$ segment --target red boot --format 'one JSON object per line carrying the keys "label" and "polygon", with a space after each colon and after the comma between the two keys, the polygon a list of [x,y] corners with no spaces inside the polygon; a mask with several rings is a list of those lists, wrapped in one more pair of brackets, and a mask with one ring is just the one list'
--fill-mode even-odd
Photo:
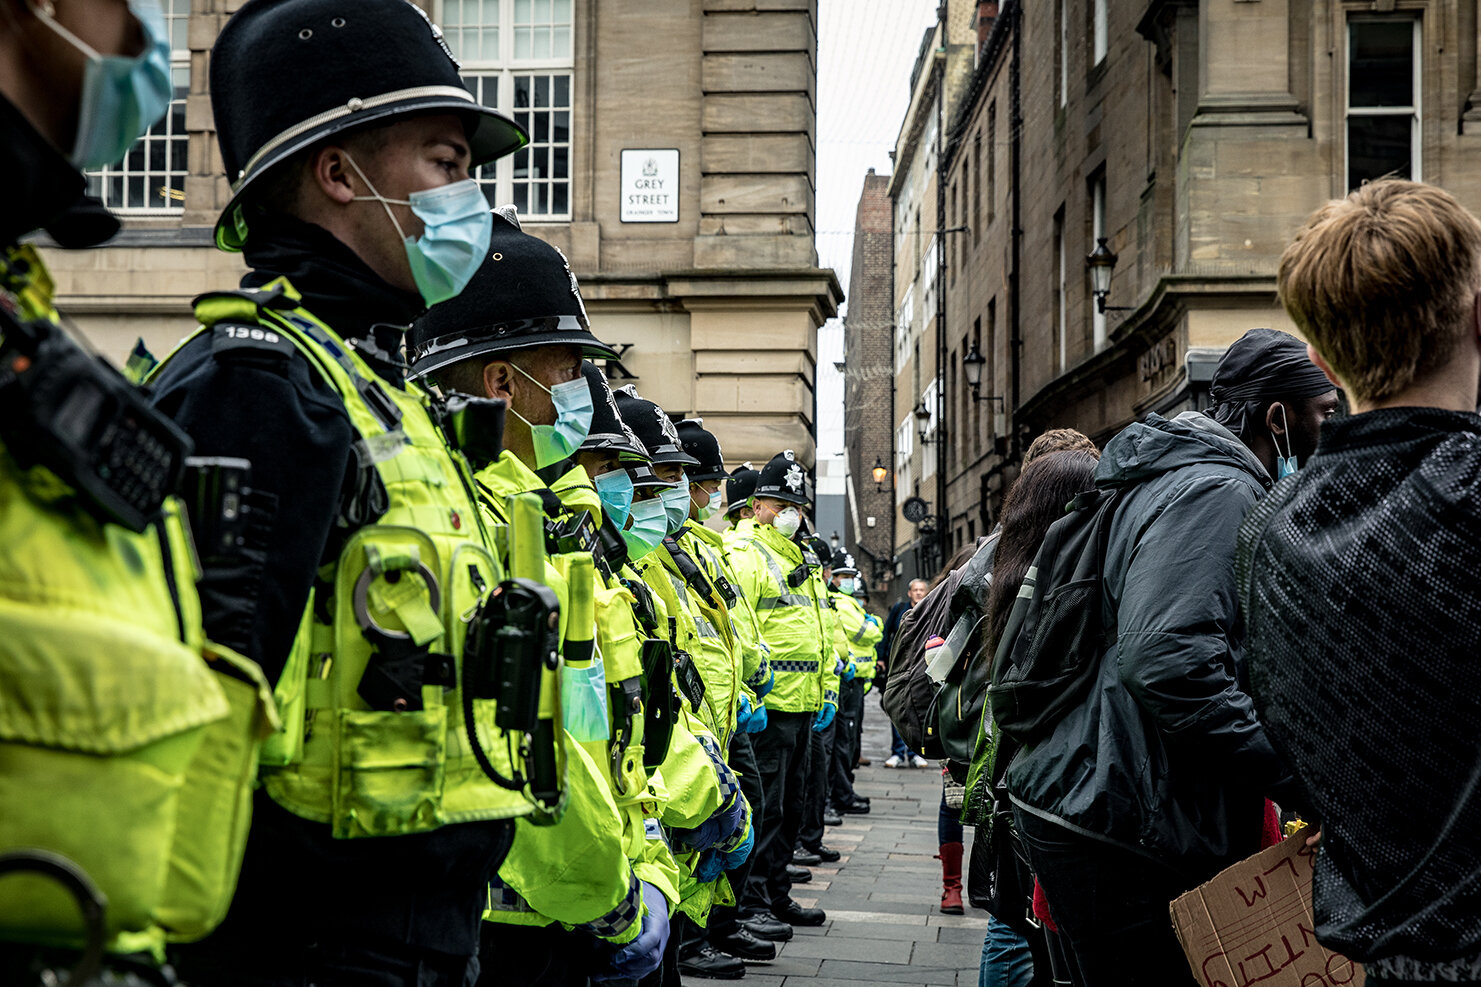
{"label": "red boot", "polygon": [[942,862],[943,878],[943,891],[940,909],[943,914],[960,915],[964,913],[962,894],[962,872],[963,844],[959,842],[940,845],[939,858]]}

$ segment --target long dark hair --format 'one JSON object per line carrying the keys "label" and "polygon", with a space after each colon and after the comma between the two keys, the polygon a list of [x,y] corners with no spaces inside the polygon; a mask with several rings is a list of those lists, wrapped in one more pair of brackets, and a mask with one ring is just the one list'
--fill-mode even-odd
{"label": "long dark hair", "polygon": [[1091,488],[1099,455],[1086,451],[1066,451],[1052,453],[1036,458],[1026,466],[1006,496],[1001,514],[1002,522],[989,593],[987,619],[983,634],[984,653],[991,659],[996,651],[1014,601],[1049,527],[1065,514],[1067,506],[1078,494]]}

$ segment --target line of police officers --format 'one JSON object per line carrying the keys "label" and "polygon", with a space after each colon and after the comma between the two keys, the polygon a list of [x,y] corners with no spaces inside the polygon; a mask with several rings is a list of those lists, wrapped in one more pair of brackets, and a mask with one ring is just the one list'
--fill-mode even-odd
{"label": "line of police officers", "polygon": [[[219,248],[242,252],[249,270],[239,287],[197,297],[198,329],[160,362],[138,348],[124,379],[63,330],[47,272],[26,234],[42,229],[64,247],[98,244],[118,225],[84,195],[80,170],[118,161],[173,97],[166,26],[153,0],[0,0],[0,172],[11,195],[0,231],[0,914],[0,982],[151,983],[226,985],[678,983],[678,972],[732,978],[824,913],[791,900],[793,851],[822,818],[834,722],[841,703],[855,729],[878,630],[844,584],[853,566],[802,535],[807,479],[790,451],[728,478],[716,436],[625,389],[613,394],[592,359],[616,356],[592,334],[575,277],[558,251],[522,231],[513,210],[492,211],[469,172],[527,144],[519,126],[473,100],[439,31],[406,0],[249,0],[226,24],[210,56],[212,104],[231,197],[214,231]],[[725,481],[733,527],[723,535],[701,524],[719,509]],[[867,811],[843,777],[832,784],[839,807]]]}

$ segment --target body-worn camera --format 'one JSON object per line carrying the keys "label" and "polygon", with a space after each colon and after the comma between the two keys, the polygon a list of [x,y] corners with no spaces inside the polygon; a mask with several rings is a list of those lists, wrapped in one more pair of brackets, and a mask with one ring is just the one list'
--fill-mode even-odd
{"label": "body-worn camera", "polygon": [[787,575],[787,580],[788,586],[794,589],[799,587],[806,583],[810,575],[810,568],[804,563],[799,565]]}
{"label": "body-worn camera", "polygon": [[94,517],[141,533],[158,514],[165,498],[177,489],[192,442],[175,424],[148,404],[142,393],[100,357],[91,356],[49,321],[22,321],[4,303],[0,308],[0,438],[21,468],[44,466],[73,488]]}
{"label": "body-worn camera", "polygon": [[442,407],[442,422],[444,431],[452,445],[464,454],[475,471],[499,459],[503,451],[502,440],[505,419],[506,403],[501,399],[481,398],[454,391],[447,398]]}

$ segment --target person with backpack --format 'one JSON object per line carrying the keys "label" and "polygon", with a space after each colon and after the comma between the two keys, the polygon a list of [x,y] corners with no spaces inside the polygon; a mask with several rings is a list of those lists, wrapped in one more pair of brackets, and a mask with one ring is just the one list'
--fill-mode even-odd
{"label": "person with backpack", "polygon": [[[907,599],[893,604],[886,617],[883,629],[883,637],[877,648],[877,669],[876,674],[882,704],[890,670],[890,664],[898,638],[900,624],[906,614],[924,599],[929,589],[928,580],[917,578],[910,581],[907,591]],[[926,759],[912,752],[892,720],[891,729],[891,754],[883,763],[885,767],[893,768],[926,767],[930,765]]]}
{"label": "person with backpack", "polygon": [[[1020,841],[1012,829],[1012,802],[998,798],[1001,770],[1011,760],[1016,745],[999,737],[988,715],[980,721],[967,787],[970,794],[962,819],[976,826],[973,848],[971,897],[990,912],[979,969],[979,987],[1035,987],[1053,982],[1055,965],[1048,955],[1057,936],[1047,924],[1035,929],[1028,919],[1034,884]],[[1065,504],[1091,485],[1100,452],[1079,432],[1072,433],[1084,442],[1066,443],[1062,450],[1028,458],[1004,499],[982,634],[981,660],[990,660],[1004,632],[1009,613],[1050,525],[1065,515]]]}
{"label": "person with backpack", "polygon": [[1096,470],[1096,491],[1077,498],[1069,515],[1051,526],[1015,606],[994,659],[990,700],[1001,730],[1023,745],[1005,774],[1017,829],[1087,986],[1192,983],[1192,975],[1168,919],[1168,902],[1260,848],[1265,795],[1288,808],[1301,804],[1300,789],[1266,737],[1242,683],[1243,639],[1235,602],[1234,549],[1239,523],[1289,459],[1312,453],[1322,417],[1337,411],[1338,395],[1293,336],[1256,329],[1232,344],[1212,380],[1213,414],[1186,412],[1170,420],[1153,413],[1111,439]]}
{"label": "person with backpack", "polygon": [[1312,888],[1316,941],[1363,964],[1370,986],[1481,981],[1481,797],[1478,792],[1481,601],[1474,586],[1481,555],[1477,505],[1481,458],[1481,421],[1475,413],[1481,367],[1481,223],[1446,190],[1404,180],[1373,181],[1316,211],[1283,255],[1278,272],[1279,298],[1311,343],[1310,356],[1352,401],[1352,416],[1325,424],[1316,454],[1251,513],[1239,538],[1240,598],[1249,633],[1250,688],[1262,720],[1305,784],[1322,827]]}

